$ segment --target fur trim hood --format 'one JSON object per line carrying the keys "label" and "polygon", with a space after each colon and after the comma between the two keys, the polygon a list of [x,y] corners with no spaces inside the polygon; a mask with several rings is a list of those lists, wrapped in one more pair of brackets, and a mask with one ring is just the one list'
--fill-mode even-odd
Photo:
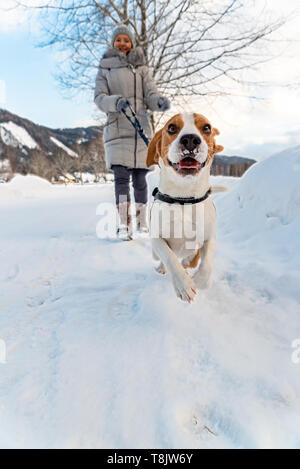
{"label": "fur trim hood", "polygon": [[124,55],[121,51],[116,48],[111,47],[107,49],[102,58],[99,65],[103,68],[118,68],[126,66],[129,64],[133,65],[135,67],[145,65],[145,57],[142,48],[138,46],[138,47],[131,49],[127,55]]}

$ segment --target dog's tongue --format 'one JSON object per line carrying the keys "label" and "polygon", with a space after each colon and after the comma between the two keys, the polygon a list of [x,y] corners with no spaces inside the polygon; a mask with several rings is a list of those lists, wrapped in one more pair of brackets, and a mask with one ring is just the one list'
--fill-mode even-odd
{"label": "dog's tongue", "polygon": [[187,157],[181,160],[180,159],[179,166],[181,168],[197,168],[199,164],[199,162],[193,158],[191,157]]}

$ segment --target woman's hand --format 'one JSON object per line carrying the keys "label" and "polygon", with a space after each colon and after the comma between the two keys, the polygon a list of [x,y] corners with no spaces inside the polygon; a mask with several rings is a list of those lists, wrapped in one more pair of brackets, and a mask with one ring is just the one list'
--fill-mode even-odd
{"label": "woman's hand", "polygon": [[170,109],[171,105],[169,99],[165,97],[160,97],[158,101],[158,106],[160,110],[164,112]]}
{"label": "woman's hand", "polygon": [[127,100],[129,99],[123,98],[122,97],[118,99],[116,103],[116,108],[118,112],[120,112],[125,111],[127,107],[131,105],[131,103]]}

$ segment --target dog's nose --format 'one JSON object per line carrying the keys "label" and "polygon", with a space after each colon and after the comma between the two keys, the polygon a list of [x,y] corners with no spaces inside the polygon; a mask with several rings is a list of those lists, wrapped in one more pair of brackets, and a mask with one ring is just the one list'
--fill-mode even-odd
{"label": "dog's nose", "polygon": [[201,140],[199,136],[195,134],[185,134],[187,135],[183,135],[180,140],[180,144],[186,149],[190,151],[192,151],[196,148],[201,144]]}

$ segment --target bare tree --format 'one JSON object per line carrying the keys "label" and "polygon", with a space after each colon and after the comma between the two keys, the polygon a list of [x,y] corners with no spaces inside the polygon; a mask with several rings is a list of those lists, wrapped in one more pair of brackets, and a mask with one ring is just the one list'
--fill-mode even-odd
{"label": "bare tree", "polygon": [[85,172],[89,172],[90,170],[90,164],[89,166],[90,161],[90,157],[88,153],[83,151],[79,154],[77,158],[74,159],[73,172],[72,171],[73,174],[76,178],[78,180],[83,184],[83,173]]}
{"label": "bare tree", "polygon": [[66,180],[69,176],[67,175],[71,174],[73,175],[75,170],[76,160],[68,155],[63,149],[58,149],[53,160],[53,162],[56,174],[56,177],[61,177]]}
{"label": "bare tree", "polygon": [[48,180],[51,182],[52,179],[55,175],[55,169],[53,163],[44,155],[40,152],[37,150],[32,150],[32,152],[30,160],[28,172],[39,176]]}
{"label": "bare tree", "polygon": [[7,182],[13,177],[13,173],[11,165],[9,159],[0,159],[0,182]]}
{"label": "bare tree", "polygon": [[93,174],[95,179],[93,180],[98,183],[102,174],[107,172],[105,160],[105,155],[103,142],[102,138],[99,142],[99,139],[93,139],[88,145],[86,151],[87,156],[88,160],[87,161],[87,165],[89,169],[89,172]]}
{"label": "bare tree", "polygon": [[[285,19],[272,17],[271,12],[264,8],[253,13],[257,7],[257,0],[173,0],[169,1],[161,0],[41,0],[38,7],[45,37],[42,46],[56,45],[64,55],[57,77],[62,88],[71,92],[80,89],[93,89],[96,70],[104,49],[108,45],[112,27],[121,22],[131,27],[135,34],[137,44],[143,48],[148,65],[152,68],[154,77],[161,91],[172,98],[194,96],[215,96],[235,93],[234,84],[247,81],[246,71],[270,59],[271,55],[269,47],[273,33],[284,24]],[[18,1],[18,5],[26,5],[26,0]]]}

